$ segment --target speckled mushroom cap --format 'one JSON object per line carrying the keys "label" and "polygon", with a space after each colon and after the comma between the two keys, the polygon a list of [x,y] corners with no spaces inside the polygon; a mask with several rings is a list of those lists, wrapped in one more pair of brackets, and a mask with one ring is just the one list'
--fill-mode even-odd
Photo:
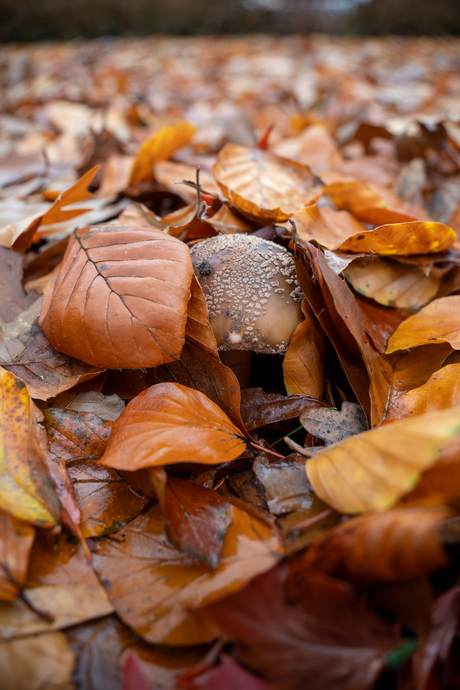
{"label": "speckled mushroom cap", "polygon": [[193,246],[191,252],[194,269],[206,298],[210,320],[217,342],[219,350],[247,350],[275,354],[284,352],[295,329],[302,320],[301,301],[303,296],[296,280],[294,261],[288,251],[272,242],[252,235],[228,234],[208,239]]}

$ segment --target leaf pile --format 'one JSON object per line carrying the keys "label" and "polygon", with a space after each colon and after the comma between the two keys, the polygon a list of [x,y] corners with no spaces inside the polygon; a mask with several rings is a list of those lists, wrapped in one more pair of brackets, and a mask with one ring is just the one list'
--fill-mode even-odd
{"label": "leaf pile", "polygon": [[[460,130],[458,120],[458,42],[350,40],[313,37],[296,41],[261,37],[241,39],[151,39],[117,42],[1,48],[0,231],[0,669],[4,690],[151,690],[244,688],[248,690],[368,690],[383,687],[411,690],[450,690],[459,686],[460,468]],[[284,355],[252,354],[236,362],[218,350],[205,297],[193,269],[190,248],[209,237],[238,233],[271,240],[292,254],[303,314]]]}

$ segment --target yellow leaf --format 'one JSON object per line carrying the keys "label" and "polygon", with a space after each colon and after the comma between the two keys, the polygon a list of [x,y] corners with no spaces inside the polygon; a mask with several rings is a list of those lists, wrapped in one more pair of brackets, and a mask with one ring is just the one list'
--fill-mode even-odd
{"label": "yellow leaf", "polygon": [[130,185],[147,180],[153,179],[153,165],[161,161],[167,160],[180,148],[188,144],[196,129],[189,123],[185,121],[180,121],[171,125],[166,125],[161,128],[152,136],[143,142],[135,158],[133,165],[131,174]]}
{"label": "yellow leaf", "polygon": [[455,349],[460,349],[460,295],[453,295],[435,300],[423,308],[416,314],[403,321],[389,339],[386,354],[426,344],[447,342]]}
{"label": "yellow leaf", "polygon": [[33,415],[31,414],[29,393],[24,383],[0,367],[0,507],[14,516],[42,527],[50,527],[55,525],[57,521],[55,516],[59,511],[58,501],[47,472],[45,462],[35,434]]}
{"label": "yellow leaf", "polygon": [[351,514],[388,509],[402,496],[413,488],[420,478],[420,474],[436,462],[439,444],[460,431],[460,406],[446,410],[435,412],[404,420],[357,435],[317,453],[312,459],[307,460],[306,469],[309,480],[318,496],[329,505],[338,511]]}

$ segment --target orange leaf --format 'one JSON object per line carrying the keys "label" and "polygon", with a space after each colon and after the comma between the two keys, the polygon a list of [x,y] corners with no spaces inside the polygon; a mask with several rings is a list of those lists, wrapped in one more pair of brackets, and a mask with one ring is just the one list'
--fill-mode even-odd
{"label": "orange leaf", "polygon": [[175,383],[160,383],[146,390],[129,403],[113,426],[112,435],[105,453],[99,462],[105,465],[117,469],[132,470],[184,462],[208,464],[217,464],[235,459],[246,449],[246,442],[242,434],[216,404],[200,392]]}
{"label": "orange leaf", "polygon": [[278,538],[267,525],[232,505],[230,513],[232,520],[225,535],[218,567],[214,569],[182,553],[169,542],[158,505],[123,529],[124,542],[102,540],[95,546],[94,559],[96,571],[106,583],[108,594],[122,620],[149,642],[176,645],[191,645],[209,641],[217,636],[214,628],[192,613],[192,609],[227,595],[243,586],[249,579],[275,565],[282,547]]}
{"label": "orange leaf", "polygon": [[388,412],[386,421],[421,415],[433,411],[446,409],[460,405],[460,364],[452,364],[444,367],[434,373],[424,385],[404,393],[393,403]]}
{"label": "orange leaf", "polygon": [[217,343],[214,333],[210,324],[207,303],[200,284],[195,275],[193,275],[191,285],[191,293],[187,308],[187,317],[185,333],[186,340],[191,344],[202,348],[204,351],[218,359]]}
{"label": "orange leaf", "polygon": [[157,230],[128,229],[111,226],[97,227],[79,230],[69,244],[50,300],[45,298],[40,320],[42,330],[56,349],[96,366],[119,368],[138,368],[154,366],[177,359],[182,349],[185,332],[186,311],[193,271],[188,249],[185,244]]}
{"label": "orange leaf", "polygon": [[35,433],[35,418],[30,406],[29,394],[26,385],[0,367],[0,507],[4,510],[16,517],[41,527],[53,527],[57,521],[55,516],[60,512],[56,495],[47,473],[45,461]]}
{"label": "orange leaf", "polygon": [[306,319],[298,325],[292,336],[283,361],[283,367],[284,381],[288,395],[297,394],[306,394],[318,399],[322,399],[324,383],[324,359],[325,347],[324,334],[307,301],[303,301],[302,309]]}
{"label": "orange leaf", "polygon": [[454,295],[435,300],[423,308],[417,313],[403,321],[390,338],[386,352],[388,354],[400,350],[431,343],[440,343],[447,342],[455,349],[460,349],[460,296]]}
{"label": "orange leaf", "polygon": [[302,575],[312,570],[320,570],[361,585],[398,581],[423,576],[447,566],[450,560],[442,545],[441,535],[439,529],[440,522],[451,515],[450,510],[404,509],[399,508],[380,514],[354,518],[332,529],[315,541],[304,555],[293,563],[291,572],[297,587],[302,588]]}
{"label": "orange leaf", "polygon": [[318,199],[322,185],[307,167],[259,149],[227,144],[220,152],[212,169],[213,175],[228,201],[241,211],[262,220],[282,221],[286,220],[305,205]]}
{"label": "orange leaf", "polygon": [[35,531],[34,527],[0,510],[0,601],[13,601],[19,593],[18,586],[23,585],[26,579],[30,551],[34,541]]}
{"label": "orange leaf", "polygon": [[186,121],[180,121],[176,123],[163,126],[142,144],[134,160],[131,174],[130,185],[153,179],[153,165],[161,161],[167,160],[180,148],[188,144],[195,131],[194,127]]}
{"label": "orange leaf", "polygon": [[359,513],[371,510],[380,511],[389,508],[402,496],[413,488],[420,478],[420,473],[435,463],[438,456],[438,448],[441,443],[460,431],[460,406],[404,420],[359,434],[316,453],[312,459],[307,460],[307,475],[317,495],[330,506],[343,513]]}

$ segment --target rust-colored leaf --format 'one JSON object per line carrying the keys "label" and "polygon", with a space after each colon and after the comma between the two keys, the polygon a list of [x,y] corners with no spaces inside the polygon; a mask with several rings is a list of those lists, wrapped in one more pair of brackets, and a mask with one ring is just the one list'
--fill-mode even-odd
{"label": "rust-colored leaf", "polygon": [[0,510],[0,601],[12,601],[19,595],[18,587],[24,585],[27,573],[30,552],[34,540],[35,529],[30,525]]}
{"label": "rust-colored leaf", "polygon": [[207,304],[200,284],[195,275],[193,275],[191,285],[191,293],[187,308],[187,318],[185,330],[185,337],[188,343],[199,347],[209,354],[218,359],[217,344],[209,319]]}
{"label": "rust-colored leaf", "polygon": [[168,527],[168,533],[172,541],[183,553],[191,556],[214,568],[218,566],[220,555],[225,534],[231,521],[231,504],[222,496],[214,490],[198,486],[182,480],[169,477],[165,486],[164,507],[164,512]]}
{"label": "rust-colored leaf", "polygon": [[124,528],[125,541],[119,543],[106,539],[99,542],[94,553],[94,563],[99,576],[105,580],[109,596],[119,616],[148,642],[176,645],[190,645],[212,640],[216,635],[215,629],[189,611],[194,608],[233,592],[255,575],[270,568],[276,561],[280,546],[278,539],[267,525],[233,506],[231,512],[232,521],[225,535],[218,568],[214,570],[209,566],[187,556],[171,545],[167,538],[164,522],[156,506]]}
{"label": "rust-colored leaf", "polygon": [[304,300],[302,307],[305,319],[296,329],[292,336],[283,361],[283,367],[284,381],[288,395],[297,394],[306,394],[318,399],[322,399],[324,384],[324,371],[325,343],[324,334],[308,302]]}
{"label": "rust-colored leaf", "polygon": [[45,423],[48,438],[49,450],[52,457],[68,462],[79,460],[98,460],[105,451],[111,433],[112,423],[89,413],[57,408],[51,408],[44,411]]}
{"label": "rust-colored leaf", "polygon": [[132,400],[114,424],[110,441],[106,451],[101,460],[101,464],[118,469],[131,470],[184,462],[198,462],[204,464],[217,464],[235,459],[246,449],[246,442],[242,434],[219,407],[202,393],[179,384],[169,383],[161,383],[151,387]]}
{"label": "rust-colored leaf", "polygon": [[220,152],[212,169],[212,173],[226,198],[239,210],[265,221],[284,221],[305,205],[316,200],[320,194],[322,186],[319,180],[312,173],[309,168],[257,148],[249,148],[228,143]]}
{"label": "rust-colored leaf", "polygon": [[292,563],[291,574],[297,587],[303,588],[302,579],[310,571],[323,571],[362,586],[387,582],[401,581],[430,574],[447,566],[451,562],[443,546],[439,527],[442,520],[451,515],[450,511],[443,508],[434,510],[419,508],[396,508],[389,511],[364,517],[357,517],[335,527],[315,541],[306,552]]}
{"label": "rust-colored leaf", "polygon": [[186,311],[193,271],[188,249],[183,243],[157,230],[139,230],[108,226],[85,229],[76,233],[69,245],[50,300],[45,300],[41,316],[40,325],[53,346],[57,349],[95,366],[118,368],[140,368],[158,365],[178,358],[184,343]]}
{"label": "rust-colored leaf", "polygon": [[386,421],[406,418],[404,417],[421,415],[433,411],[446,409],[460,405],[460,364],[452,364],[444,367],[434,373],[424,385],[401,394],[389,409]]}
{"label": "rust-colored leaf", "polygon": [[306,581],[299,606],[288,605],[284,595],[285,569],[277,568],[256,578],[242,590],[203,608],[203,614],[220,628],[225,635],[238,643],[238,655],[245,663],[263,673],[273,686],[282,690],[299,690],[307,687],[311,690],[370,690],[383,668],[386,654],[399,644],[396,635],[359,602],[349,586],[322,573],[311,573]]}
{"label": "rust-colored leaf", "polygon": [[387,354],[397,351],[430,343],[448,343],[455,349],[460,349],[460,296],[454,295],[435,300],[421,309],[418,313],[411,316],[401,323],[389,339],[387,350]]}
{"label": "rust-colored leaf", "polygon": [[409,222],[417,220],[426,221],[431,221],[421,208],[402,202],[388,189],[383,186],[356,181],[331,183],[323,189],[323,194],[330,194],[335,205],[339,209],[349,210],[359,221],[378,225]]}
{"label": "rust-colored leaf", "polygon": [[16,517],[41,527],[50,527],[56,524],[59,511],[57,497],[48,475],[44,458],[35,433],[35,416],[31,408],[31,403],[26,386],[11,374],[0,368],[0,502],[1,508]]}
{"label": "rust-colored leaf", "polygon": [[228,204],[224,203],[220,209],[210,217],[205,216],[203,220],[207,223],[219,233],[247,233],[251,232],[252,228],[251,224],[240,216],[237,215]]}
{"label": "rust-colored leaf", "polygon": [[36,536],[31,552],[26,584],[27,588],[42,586],[62,586],[69,587],[79,584],[98,589],[100,585],[97,576],[85,557],[81,544],[76,542],[75,538],[63,532],[58,536],[45,533],[40,531]]}
{"label": "rust-colored leaf", "polygon": [[435,463],[438,456],[438,447],[443,442],[460,431],[460,406],[407,419],[360,434],[316,453],[312,459],[307,461],[307,475],[316,493],[330,506],[343,513],[359,513],[371,510],[381,511],[390,507],[419,481],[420,473]]}
{"label": "rust-colored leaf", "polygon": [[156,163],[169,159],[175,151],[188,144],[195,131],[194,127],[186,121],[179,121],[178,123],[163,126],[142,144],[134,160],[131,174],[130,185],[147,180],[153,180],[153,167]]}

